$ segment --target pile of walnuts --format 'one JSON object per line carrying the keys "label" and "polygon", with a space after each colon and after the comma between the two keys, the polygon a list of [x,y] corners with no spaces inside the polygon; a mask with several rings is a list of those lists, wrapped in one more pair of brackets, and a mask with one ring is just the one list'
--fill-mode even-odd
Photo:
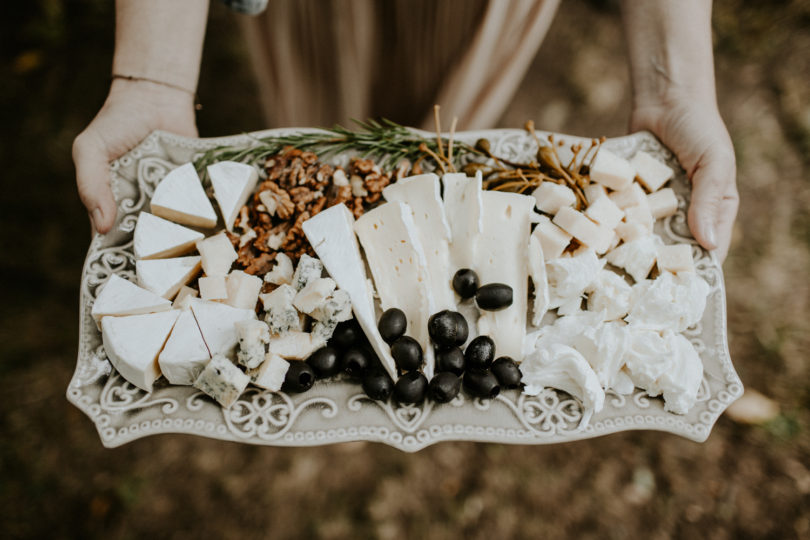
{"label": "pile of walnuts", "polygon": [[346,169],[319,162],[316,154],[288,147],[280,153],[269,158],[265,164],[266,176],[241,211],[229,236],[238,253],[237,264],[250,274],[263,275],[272,268],[276,253],[284,252],[295,262],[305,253],[315,255],[302,230],[302,224],[321,210],[344,202],[356,218],[381,201],[383,187],[407,175],[410,163],[402,162],[395,172],[385,173],[370,159],[353,158]]}

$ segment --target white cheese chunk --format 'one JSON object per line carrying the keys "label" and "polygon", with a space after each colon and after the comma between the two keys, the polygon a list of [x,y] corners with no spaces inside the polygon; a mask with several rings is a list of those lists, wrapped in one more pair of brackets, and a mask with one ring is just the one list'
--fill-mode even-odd
{"label": "white cheese chunk", "polygon": [[585,215],[597,223],[609,229],[613,230],[622,220],[624,216],[624,212],[620,209],[607,197],[601,197],[589,204],[585,211]]}
{"label": "white cheese chunk", "polygon": [[134,232],[134,252],[137,259],[155,259],[183,255],[193,250],[197,241],[204,238],[203,234],[153,215],[146,212],[140,212]]}
{"label": "white cheese chunk", "polygon": [[639,150],[630,161],[635,170],[637,179],[651,192],[655,192],[659,189],[674,175],[674,171],[668,166],[647,153]]}
{"label": "white cheese chunk", "polygon": [[590,176],[592,180],[603,185],[608,188],[614,190],[621,190],[631,185],[635,176],[635,172],[632,166],[629,162],[603,147],[600,147],[594,160],[590,165]]}
{"label": "white cheese chunk", "polygon": [[645,203],[640,205],[626,207],[624,210],[625,214],[625,222],[642,226],[649,232],[653,232],[654,222],[654,218],[650,210],[649,205]]}
{"label": "white cheese chunk", "polygon": [[311,333],[299,331],[291,331],[280,335],[272,335],[269,340],[268,345],[268,352],[279,356],[286,359],[304,360],[310,356],[314,351],[323,344],[315,341]]}
{"label": "white cheese chunk", "polygon": [[546,349],[538,349],[529,354],[519,366],[522,374],[522,380],[525,385],[524,392],[529,395],[537,395],[546,388],[556,388],[564,391],[577,398],[586,410],[593,412],[600,412],[604,405],[605,394],[594,371],[581,354],[571,347],[557,343]]}
{"label": "white cheese chunk", "polygon": [[212,355],[221,354],[231,357],[238,342],[235,325],[239,321],[255,319],[256,315],[253,309],[239,309],[217,302],[206,301],[199,299],[194,299],[191,303],[191,309],[198,324],[204,340],[209,350]]}
{"label": "white cheese chunk", "polygon": [[214,193],[222,214],[226,229],[232,231],[234,222],[240,210],[254,190],[258,179],[258,173],[255,167],[241,163],[229,161],[222,161],[206,167],[214,189]]}
{"label": "white cheese chunk", "polygon": [[310,314],[317,308],[323,305],[327,298],[332,295],[336,287],[335,281],[330,278],[318,278],[311,281],[302,289],[298,292],[293,301],[293,305],[302,313]]}
{"label": "white cheese chunk", "polygon": [[621,276],[610,270],[603,269],[594,283],[590,288],[590,293],[588,297],[588,311],[603,313],[603,320],[608,321],[621,319],[629,312],[632,288]]}
{"label": "white cheese chunk", "polygon": [[190,306],[190,300],[199,296],[199,292],[195,289],[191,287],[187,286],[183,286],[179,291],[176,296],[173,302],[172,307],[175,309],[188,309]]}
{"label": "white cheese chunk", "polygon": [[200,265],[200,256],[188,256],[176,258],[149,260],[136,260],[136,272],[139,285],[167,299],[172,299],[178,291],[199,273]]}
{"label": "white cheese chunk", "polygon": [[158,357],[180,313],[179,311],[173,310],[164,312],[117,317],[104,317],[101,322],[104,348],[112,364],[125,380],[143,390],[151,392],[154,381],[160,376]]}
{"label": "white cheese chunk", "polygon": [[574,299],[581,299],[582,295],[595,283],[605,262],[598,258],[593,250],[588,249],[580,252],[573,256],[561,257],[548,262],[546,268],[549,291],[549,308],[557,308]]}
{"label": "white cheese chunk", "polygon": [[647,236],[650,232],[645,225],[638,223],[631,223],[621,222],[616,226],[615,231],[623,242],[630,242],[644,236]]}
{"label": "white cheese chunk", "polygon": [[660,271],[668,271],[676,274],[684,272],[694,272],[695,270],[691,246],[687,244],[677,244],[673,245],[659,245],[657,255],[657,266]]}
{"label": "white cheese chunk", "polygon": [[325,346],[327,342],[332,336],[337,325],[337,321],[333,319],[326,319],[322,321],[316,320],[312,326],[310,333],[313,344],[315,348],[319,348]]}
{"label": "white cheese chunk", "polygon": [[539,327],[543,317],[548,309],[550,301],[549,289],[545,267],[546,264],[540,240],[533,234],[529,240],[528,252],[529,264],[529,274],[533,284],[534,290],[534,299],[532,311],[532,326]]}
{"label": "white cheese chunk", "polygon": [[270,337],[267,324],[258,320],[243,320],[235,323],[235,330],[237,335],[238,341],[237,362],[249,369],[253,369],[259,366],[265,359],[265,346],[269,341]]}
{"label": "white cheese chunk", "polygon": [[225,276],[206,276],[198,278],[198,284],[200,293],[200,297],[204,300],[227,300],[228,294]]}
{"label": "white cheese chunk", "polygon": [[483,231],[479,236],[474,269],[478,274],[482,284],[493,283],[503,283],[510,286],[513,292],[513,304],[499,311],[483,311],[478,321],[478,329],[481,334],[489,335],[495,342],[497,354],[509,356],[518,361],[522,358],[522,345],[526,332],[526,323],[528,308],[528,279],[529,267],[528,250],[530,231],[530,218],[536,201],[533,197],[511,193],[487,191],[482,194],[483,208]]}
{"label": "white cheese chunk", "polygon": [[211,228],[216,225],[217,217],[213,207],[205,193],[198,175],[192,163],[187,163],[174,169],[167,174],[156,187],[151,200],[151,211],[155,215],[181,224],[205,228]]}
{"label": "white cheese chunk", "polygon": [[631,308],[626,320],[634,327],[659,331],[671,330],[677,332],[682,332],[699,321],[703,314],[710,289],[709,285],[697,274],[686,272],[676,275],[664,271],[657,279],[638,282],[633,288],[631,299]]}
{"label": "white cheese chunk", "polygon": [[344,203],[326,209],[303,223],[302,228],[308,240],[324,265],[330,277],[335,280],[339,288],[336,292],[345,291],[350,298],[355,317],[387,372],[396,381],[397,371],[388,346],[379,334],[374,308],[373,297],[367,285],[368,281],[366,276],[365,267],[354,231],[355,219]]}
{"label": "white cheese chunk", "polygon": [[211,357],[195,319],[190,309],[181,312],[167,341],[158,358],[158,362],[161,372],[171,384],[182,385],[192,385]]}
{"label": "white cheese chunk", "polygon": [[647,196],[643,189],[635,182],[624,189],[612,193],[608,196],[614,204],[623,210],[631,206],[644,205],[647,201]]}
{"label": "white cheese chunk", "polygon": [[344,289],[336,289],[334,293],[321,304],[314,309],[310,314],[313,319],[329,324],[331,322],[338,323],[352,319],[352,308],[350,296]]}
{"label": "white cheese chunk", "polygon": [[553,222],[584,245],[591,248],[599,254],[605,253],[610,247],[610,245],[613,240],[613,231],[592,221],[583,214],[569,207],[563,207],[554,217]]}
{"label": "white cheese chunk", "polygon": [[424,371],[428,379],[432,377],[434,360],[433,349],[427,330],[428,317],[436,311],[432,291],[428,285],[430,280],[426,260],[413,219],[410,207],[402,202],[388,202],[366,213],[355,222],[355,230],[365,252],[383,311],[395,307],[400,309],[405,313],[407,321],[407,334],[419,342],[424,352],[425,365]]}
{"label": "white cheese chunk", "polygon": [[535,227],[532,235],[540,241],[545,260],[548,261],[560,257],[566,248],[571,243],[572,236],[556,225],[546,216],[542,216]]}
{"label": "white cheese chunk", "polygon": [[197,242],[197,248],[200,254],[202,267],[206,275],[211,276],[224,276],[228,274],[234,261],[239,257],[226,233],[224,231],[216,235],[204,239]]}
{"label": "white cheese chunk", "polygon": [[250,381],[250,377],[244,373],[226,357],[222,355],[215,355],[195,381],[193,386],[217,401],[225,408],[230,408],[246,388]]}
{"label": "white cheese chunk", "polygon": [[300,330],[300,319],[298,310],[292,305],[297,292],[291,285],[283,284],[272,292],[259,295],[266,313],[265,317],[265,321],[268,325],[271,334],[279,334],[294,330]]}
{"label": "white cheese chunk", "polygon": [[481,202],[482,184],[482,176],[479,170],[474,178],[458,173],[449,173],[444,175],[442,181],[444,190],[443,197],[446,216],[451,232],[450,257],[452,263],[455,268],[471,268],[475,257],[475,241],[478,235],[482,230]]}
{"label": "white cheese chunk", "polygon": [[109,316],[121,316],[143,314],[170,310],[172,306],[170,301],[150,291],[140,287],[115,274],[111,274],[108,280],[101,288],[92,306],[91,314],[99,328],[102,317]]}
{"label": "white cheese chunk", "polygon": [[576,195],[569,187],[549,181],[545,181],[531,193],[536,200],[536,207],[542,211],[549,214],[555,214],[563,207],[568,207],[573,206],[576,202]]}
{"label": "white cheese chunk", "polygon": [[279,391],[284,383],[285,377],[290,365],[288,361],[277,355],[271,353],[267,353],[263,362],[257,368],[247,370],[247,374],[253,384],[262,388],[275,392]]}
{"label": "white cheese chunk", "polygon": [[624,269],[633,279],[637,283],[645,279],[649,274],[655,264],[657,255],[658,247],[663,243],[658,236],[649,234],[635,240],[623,244],[610,251],[606,256],[607,261],[614,266]]}
{"label": "white cheese chunk", "polygon": [[300,291],[306,287],[310,282],[321,277],[323,270],[323,265],[321,261],[306,254],[303,254],[299,261],[293,276],[292,283],[296,290]]}
{"label": "white cheese chunk", "polygon": [[282,252],[277,252],[275,260],[275,264],[271,270],[264,277],[264,281],[270,283],[278,285],[287,284],[291,284],[293,279],[294,271],[292,261],[289,256]]}
{"label": "white cheese chunk", "polygon": [[427,266],[428,284],[434,303],[434,312],[446,309],[455,310],[456,305],[454,292],[451,285],[453,274],[450,261],[450,248],[451,234],[440,193],[439,178],[434,174],[430,173],[402,179],[384,188],[383,194],[387,201],[406,203],[411,210],[413,220],[425,258]]}
{"label": "white cheese chunk", "polygon": [[234,270],[226,278],[227,296],[226,303],[234,307],[244,309],[255,309],[262,286],[263,282],[261,278],[247,273],[240,270]]}
{"label": "white cheese chunk", "polygon": [[647,200],[652,216],[656,219],[660,219],[676,214],[678,207],[678,200],[673,188],[665,188],[647,195]]}
{"label": "white cheese chunk", "polygon": [[591,183],[585,187],[583,191],[588,204],[593,204],[600,198],[608,196],[607,192],[604,186],[600,184],[596,183]]}

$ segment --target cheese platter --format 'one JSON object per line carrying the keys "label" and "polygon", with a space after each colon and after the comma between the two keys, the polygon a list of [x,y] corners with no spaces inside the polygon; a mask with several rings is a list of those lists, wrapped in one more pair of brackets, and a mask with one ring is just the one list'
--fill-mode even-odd
{"label": "cheese platter", "polygon": [[[692,239],[685,221],[690,189],[683,169],[653,135],[644,132],[602,141],[521,129],[454,133],[457,148],[472,148],[486,140],[485,155],[467,153],[463,171],[407,171],[395,162],[387,171],[349,147],[322,157],[310,153],[262,155],[259,167],[223,158],[200,170],[199,164],[218,147],[249,151],[267,137],[292,138],[319,130],[290,128],[212,139],[191,139],[157,131],[112,164],[112,186],[119,208],[113,231],[92,238],[81,281],[79,355],[66,397],[93,420],[104,446],[114,447],[150,434],[186,433],[254,444],[308,446],[367,439],[413,452],[440,441],[461,440],[524,444],[557,443],[635,429],[665,430],[698,441],[705,440],[717,418],[743,391],[727,350],[724,280],[719,262]],[[551,148],[557,161],[575,163],[578,149],[596,147],[579,178],[544,178],[529,190],[526,177],[501,183],[480,172],[487,165],[532,163]],[[277,179],[280,167],[301,162],[313,175],[290,188]]]}

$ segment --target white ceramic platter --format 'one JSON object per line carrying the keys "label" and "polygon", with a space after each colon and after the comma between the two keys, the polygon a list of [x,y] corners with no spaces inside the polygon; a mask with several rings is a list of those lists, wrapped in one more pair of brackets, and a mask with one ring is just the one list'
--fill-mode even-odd
{"label": "white ceramic platter", "polygon": [[[190,139],[155,131],[136,148],[112,164],[112,186],[120,210],[112,232],[92,239],[84,267],[81,281],[79,350],[76,368],[66,396],[95,423],[104,446],[115,447],[138,438],[161,433],[186,433],[253,444],[284,446],[309,446],[360,440],[381,442],[412,453],[436,442],[454,440],[498,442],[512,444],[547,444],[589,438],[620,431],[642,429],[668,431],[696,441],[705,441],[717,417],[742,393],[742,385],[731,363],[727,346],[725,294],[722,271],[716,259],[697,245],[689,233],[685,218],[689,195],[688,179],[673,157],[649,132],[606,140],[606,147],[627,158],[640,149],[652,153],[678,171],[671,183],[679,198],[679,213],[656,224],[657,231],[667,243],[691,243],[698,273],[711,285],[711,291],[702,321],[685,332],[704,362],[704,376],[695,406],[685,416],[665,412],[661,398],[648,398],[640,388],[626,397],[609,392],[603,410],[593,416],[586,428],[580,428],[583,411],[580,403],[566,393],[548,390],[532,398],[512,389],[491,400],[472,399],[462,394],[449,404],[437,405],[428,401],[419,406],[376,402],[367,398],[358,384],[344,380],[320,381],[307,393],[290,395],[251,388],[227,411],[193,387],[173,386],[161,378],[149,394],[126,382],[111,366],[90,312],[98,287],[113,273],[134,280],[133,232],[139,210],[147,210],[154,188],[169,170],[192,159],[204,150],[224,144],[250,146],[252,138],[299,130],[285,129],[214,139]],[[489,138],[494,155],[518,161],[528,161],[536,151],[536,145],[526,132],[515,129],[457,133],[456,138],[472,144],[480,137]],[[554,134],[567,144],[586,139]]]}

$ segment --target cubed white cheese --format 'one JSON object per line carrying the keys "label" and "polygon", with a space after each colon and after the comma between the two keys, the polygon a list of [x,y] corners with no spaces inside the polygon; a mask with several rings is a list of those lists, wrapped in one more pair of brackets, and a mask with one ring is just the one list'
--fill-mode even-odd
{"label": "cubed white cheese", "polygon": [[267,353],[263,362],[257,368],[253,369],[247,370],[247,374],[253,384],[262,388],[275,392],[280,390],[284,382],[286,374],[289,368],[289,362],[277,355],[271,353]]}
{"label": "cubed white cheese", "polygon": [[179,291],[176,296],[173,302],[172,307],[175,309],[182,309],[184,310],[189,308],[191,299],[195,298],[199,296],[199,292],[195,289],[191,287],[187,286],[183,286]]}
{"label": "cubed white cheese", "polygon": [[553,222],[575,238],[581,243],[594,250],[599,254],[605,253],[608,250],[613,239],[613,231],[592,221],[583,214],[569,207],[563,207],[554,217]]}
{"label": "cubed white cheese", "polygon": [[221,211],[226,228],[231,232],[235,220],[241,208],[255,189],[258,178],[258,173],[255,167],[241,163],[229,161],[222,161],[209,166],[207,170],[213,187],[215,196]]}
{"label": "cubed white cheese", "polygon": [[257,276],[251,275],[239,270],[234,270],[226,278],[227,296],[226,303],[234,307],[244,309],[255,309],[262,286],[262,279]]}
{"label": "cubed white cheese", "polygon": [[338,289],[319,306],[314,309],[310,314],[315,320],[327,323],[333,322],[337,323],[352,319],[352,308],[349,294],[343,289]]}
{"label": "cubed white cheese", "polygon": [[275,264],[271,270],[264,277],[264,281],[278,285],[287,284],[291,284],[293,279],[294,271],[292,261],[289,256],[282,252],[277,252],[275,260]]}
{"label": "cubed white cheese", "polygon": [[266,312],[265,321],[268,325],[271,334],[280,334],[293,330],[300,329],[300,322],[298,310],[292,305],[297,292],[291,285],[283,284],[272,292],[260,295],[263,306]]}
{"label": "cubed white cheese", "polygon": [[211,276],[224,276],[228,274],[234,261],[239,257],[226,233],[224,231],[218,234],[197,242],[197,248],[200,254],[202,267],[206,275]]}
{"label": "cubed white cheese", "polygon": [[610,200],[614,202],[620,209],[625,209],[632,206],[643,205],[647,202],[647,196],[643,189],[636,183],[634,183],[624,189],[619,191],[615,191],[609,195]]}
{"label": "cubed white cheese", "polygon": [[293,305],[302,313],[310,314],[317,308],[323,305],[328,297],[333,293],[336,287],[335,281],[330,278],[318,278],[311,281],[302,289],[297,293],[293,301]]}
{"label": "cubed white cheese", "polygon": [[596,183],[591,183],[585,187],[583,191],[586,199],[589,204],[593,204],[595,202],[600,198],[608,196],[607,192],[604,186],[600,184]]}
{"label": "cubed white cheese", "polygon": [[633,223],[621,222],[616,226],[615,231],[623,242],[630,242],[640,237],[647,236],[650,232],[646,226],[639,223]]}
{"label": "cubed white cheese", "polygon": [[548,261],[560,257],[566,248],[570,243],[572,236],[556,225],[549,219],[545,216],[541,219],[535,227],[532,235],[537,238],[540,242],[544,257],[544,260]]}
{"label": "cubed white cheese", "polygon": [[183,255],[193,250],[196,242],[205,236],[201,233],[171,222],[146,212],[140,212],[134,233],[134,252],[137,259],[155,259]]}
{"label": "cubed white cheese", "polygon": [[158,357],[180,313],[177,309],[165,312],[117,317],[104,317],[101,322],[104,349],[113,365],[123,378],[140,389],[151,392],[154,381],[160,376]]}
{"label": "cubed white cheese", "polygon": [[658,248],[661,243],[660,238],[655,235],[648,235],[623,244],[610,251],[607,255],[606,258],[609,263],[615,266],[623,269],[637,282],[644,280],[650,272],[655,264],[657,255]]}
{"label": "cubed white cheese", "polygon": [[286,359],[304,360],[310,356],[313,351],[323,345],[314,341],[310,333],[298,331],[291,331],[280,335],[271,335],[268,345],[268,352],[279,356]]}
{"label": "cubed white cheese", "polygon": [[205,344],[193,314],[189,309],[181,312],[167,341],[158,358],[158,362],[161,372],[171,384],[182,385],[191,385],[209,361],[211,356]]}
{"label": "cubed white cheese", "polygon": [[674,172],[672,169],[649,154],[642,151],[638,151],[630,162],[635,170],[637,179],[651,192],[655,192],[659,189],[673,176]]}
{"label": "cubed white cheese", "polygon": [[621,190],[631,185],[635,176],[635,171],[629,162],[603,147],[600,147],[595,158],[590,165],[590,176],[592,180],[605,186],[613,190]]}
{"label": "cubed white cheese", "polygon": [[600,197],[589,205],[585,212],[586,216],[602,226],[612,230],[621,222],[624,216],[624,212],[620,209],[607,197]]}
{"label": "cubed white cheese", "polygon": [[625,215],[625,223],[634,223],[642,226],[649,232],[653,232],[654,222],[655,220],[650,210],[650,209],[647,203],[641,205],[631,206],[624,209]]}
{"label": "cubed white cheese", "polygon": [[215,226],[217,221],[217,216],[211,203],[206,195],[196,171],[192,163],[187,163],[174,169],[167,174],[156,187],[151,200],[151,211],[157,216],[179,223],[196,227],[211,228]]}
{"label": "cubed white cheese", "polygon": [[99,328],[102,317],[109,316],[122,316],[167,311],[173,306],[170,301],[150,291],[140,287],[115,274],[111,274],[107,282],[101,288],[93,304],[91,314]]}
{"label": "cubed white cheese", "polygon": [[672,188],[664,188],[647,196],[648,205],[652,215],[656,219],[660,219],[676,214],[678,207],[678,200]]}
{"label": "cubed white cheese", "polygon": [[660,271],[668,271],[673,273],[690,272],[694,272],[695,270],[691,246],[687,244],[676,244],[672,245],[659,245],[657,253],[657,266]]}
{"label": "cubed white cheese", "polygon": [[321,277],[323,270],[323,265],[321,261],[306,254],[303,254],[299,261],[292,279],[292,284],[297,291],[301,291],[312,281]]}
{"label": "cubed white cheese", "polygon": [[199,273],[200,265],[200,256],[188,256],[176,258],[149,260],[136,260],[136,272],[139,285],[167,299],[172,299],[178,291]]}
{"label": "cubed white cheese", "polygon": [[462,173],[449,173],[444,175],[442,179],[443,187],[443,199],[446,216],[451,230],[450,258],[455,268],[470,268],[473,264],[475,253],[475,241],[482,228],[481,206],[482,176],[479,170],[474,178],[468,177]]}
{"label": "cubed white cheese", "polygon": [[265,359],[265,346],[269,341],[270,337],[267,324],[258,320],[243,320],[235,323],[235,329],[238,340],[237,362],[249,369],[253,369],[259,366]]}
{"label": "cubed white cheese", "polygon": [[216,276],[206,276],[198,278],[198,284],[200,292],[200,297],[204,300],[227,300],[228,294],[225,276],[214,275]]}
{"label": "cubed white cheese", "polygon": [[217,401],[225,408],[230,408],[246,388],[251,378],[244,373],[226,357],[222,355],[215,355],[195,381],[193,386]]}
{"label": "cubed white cheese", "polygon": [[235,328],[235,323],[241,321],[255,319],[256,315],[253,309],[239,309],[217,302],[206,301],[199,299],[194,299],[191,303],[191,309],[198,324],[204,340],[209,350],[212,355],[221,354],[232,356],[238,340]]}
{"label": "cubed white cheese", "polygon": [[569,187],[549,181],[545,181],[531,193],[536,200],[536,207],[542,211],[549,214],[555,214],[563,207],[573,206],[576,202],[576,195]]}

